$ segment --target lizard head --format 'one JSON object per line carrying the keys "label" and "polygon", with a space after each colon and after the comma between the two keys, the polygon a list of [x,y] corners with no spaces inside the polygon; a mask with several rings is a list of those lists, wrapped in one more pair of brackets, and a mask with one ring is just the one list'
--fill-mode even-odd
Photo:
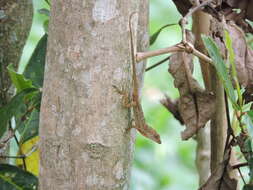
{"label": "lizard head", "polygon": [[147,127],[149,128],[148,133],[147,132],[145,136],[150,139],[154,141],[159,144],[161,144],[161,142],[160,135],[152,128],[148,126]]}

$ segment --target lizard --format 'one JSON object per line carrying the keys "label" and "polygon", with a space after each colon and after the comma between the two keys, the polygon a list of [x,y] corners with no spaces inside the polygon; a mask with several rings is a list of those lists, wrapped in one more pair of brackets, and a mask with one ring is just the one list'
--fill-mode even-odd
{"label": "lizard", "polygon": [[132,122],[132,126],[128,129],[134,128],[138,131],[144,136],[154,141],[159,144],[161,144],[160,135],[152,128],[148,125],[146,124],[144,115],[140,101],[139,92],[139,86],[137,77],[136,66],[136,61],[134,53],[134,49],[133,34],[132,29],[131,22],[133,15],[137,12],[132,12],[129,18],[130,43],[131,51],[131,56],[132,74],[133,90],[131,100],[129,103],[129,98],[128,93],[127,93],[122,90],[121,90],[115,86],[113,86],[119,94],[123,96],[123,106],[127,108],[133,107],[134,123],[134,125]]}

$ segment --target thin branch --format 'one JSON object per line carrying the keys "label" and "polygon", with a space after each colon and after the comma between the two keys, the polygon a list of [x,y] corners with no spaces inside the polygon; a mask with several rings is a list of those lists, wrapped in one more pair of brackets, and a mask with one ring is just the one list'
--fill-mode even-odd
{"label": "thin branch", "polygon": [[244,162],[246,163],[240,163],[232,166],[232,169],[236,169],[250,165],[247,163],[249,162]]}
{"label": "thin branch", "polygon": [[[0,158],[7,158],[22,159],[23,160],[28,157],[34,152],[38,149],[38,143],[36,143],[29,151],[28,153],[17,156],[2,155],[0,155]],[[24,164],[25,166],[25,163]]]}
{"label": "thin branch", "polygon": [[224,89],[224,93],[225,107],[226,111],[227,127],[227,136],[225,144],[224,153],[224,155],[227,148],[228,150],[230,143],[229,144],[230,136],[234,137],[232,138],[235,139],[235,135],[234,135],[230,120],[229,109],[228,100],[227,95],[225,90]]}
{"label": "thin branch", "polygon": [[170,59],[170,56],[169,56],[164,59],[160,61],[149,67],[145,69],[145,73],[146,72],[158,66],[166,61]]}
{"label": "thin branch", "polygon": [[175,45],[170,47],[169,47],[156,50],[144,52],[137,52],[136,55],[136,61],[139,62],[150,57],[158,56],[164,54],[176,52],[180,51],[184,51],[179,47],[177,46],[178,44]]}
{"label": "thin branch", "polygon": [[[17,137],[15,133],[17,129],[18,128],[13,129],[11,123],[11,121],[9,121],[10,130],[12,131],[15,141],[19,148],[20,148],[20,142],[19,142]],[[24,170],[26,171],[27,170],[25,158],[21,158],[24,166]]]}
{"label": "thin branch", "polygon": [[244,185],[246,185],[246,183],[241,171],[240,168],[237,168],[238,171],[240,175],[242,180],[243,180]]}
{"label": "thin branch", "polygon": [[157,50],[150,51],[144,52],[137,52],[136,55],[136,61],[139,62],[150,57],[158,56],[164,54],[178,52],[182,52],[184,51],[188,53],[191,53],[196,56],[200,59],[204,61],[205,63],[209,63],[209,64],[213,65],[213,61],[207,56],[204,54],[200,52],[191,44],[187,42],[184,44],[185,43],[180,43],[172,46],[170,47],[164,48]]}
{"label": "thin branch", "polygon": [[8,158],[17,159],[23,159],[27,157],[25,155],[15,156],[4,155],[0,155],[0,158],[4,158],[4,159]]}
{"label": "thin branch", "polygon": [[[227,126],[227,136],[225,144],[224,153],[225,154],[226,149],[231,148],[231,143],[229,143],[230,135],[231,137],[232,135],[232,139],[230,142],[231,142],[236,138],[233,132],[232,126],[231,125],[229,111],[228,98],[226,93],[224,89],[224,93],[225,105],[226,110]],[[245,183],[246,185],[245,180],[240,169],[240,167],[237,168],[237,169],[244,183],[244,185]],[[232,167],[234,170],[233,166]]]}
{"label": "thin branch", "polygon": [[187,42],[186,37],[186,31],[185,27],[186,29],[185,24],[186,26],[187,22],[188,17],[192,16],[192,14],[199,10],[211,2],[212,2],[212,0],[208,0],[206,1],[205,1],[200,4],[196,2],[194,7],[190,9],[186,15],[181,19],[179,23],[182,29],[182,42],[185,43]]}

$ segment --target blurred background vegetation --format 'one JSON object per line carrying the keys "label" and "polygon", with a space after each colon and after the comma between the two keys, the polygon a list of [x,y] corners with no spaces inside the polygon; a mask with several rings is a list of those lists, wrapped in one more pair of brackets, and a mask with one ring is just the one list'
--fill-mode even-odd
{"label": "blurred background vegetation", "polygon": [[[162,144],[158,145],[137,134],[135,154],[135,158],[132,171],[131,190],[172,190],[197,189],[198,185],[198,179],[197,172],[195,168],[195,152],[196,142],[192,139],[186,142],[181,141],[180,132],[184,129],[159,102],[164,92],[173,98],[178,98],[178,92],[173,85],[173,80],[168,71],[168,62],[151,70],[146,73],[143,91],[143,106],[147,122],[157,130],[161,134]],[[150,34],[152,34],[165,24],[174,23],[178,23],[180,16],[175,7],[172,1],[156,0],[150,0]],[[22,72],[38,41],[44,33],[43,23],[47,17],[37,12],[42,8],[48,8],[46,3],[42,0],[34,0],[34,17],[32,29],[28,40],[20,63],[19,72]],[[175,25],[167,28],[162,31],[158,39],[150,49],[157,49],[173,45],[181,40],[181,32],[179,26]],[[164,58],[166,56],[160,56],[148,60],[148,66],[149,66]],[[199,69],[195,69],[195,76],[200,79]]]}

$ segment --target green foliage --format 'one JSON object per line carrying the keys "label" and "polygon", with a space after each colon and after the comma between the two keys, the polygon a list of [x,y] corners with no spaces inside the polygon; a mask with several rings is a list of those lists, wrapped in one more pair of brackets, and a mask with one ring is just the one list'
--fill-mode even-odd
{"label": "green foliage", "polygon": [[28,172],[26,172],[19,168],[18,167],[6,164],[0,164],[0,184],[1,190],[36,190],[38,186],[38,181],[37,177]]}
{"label": "green foliage", "polygon": [[225,44],[228,51],[229,58],[229,62],[231,66],[232,70],[232,78],[235,82],[237,93],[239,101],[239,105],[241,108],[243,104],[242,99],[242,94],[240,90],[240,88],[239,81],[238,81],[236,68],[235,61],[235,56],[234,51],[232,45],[232,41],[228,32],[228,31],[225,30]]}
{"label": "green foliage", "polygon": [[44,35],[40,40],[37,45],[26,67],[24,72],[24,76],[32,81],[33,85],[39,88],[40,88],[43,86],[44,74],[45,60],[46,56],[47,40],[47,34],[44,34]]}
{"label": "green foliage", "polygon": [[[147,92],[144,97],[144,107],[149,107],[145,111],[148,122],[153,127],[159,130],[162,134],[163,143],[160,147],[150,143],[139,134],[137,138],[135,160],[132,172],[133,178],[131,188],[133,190],[162,190],[197,189],[197,182],[196,169],[192,168],[194,161],[194,156],[195,142],[192,140],[186,144],[180,140],[180,132],[182,128],[161,105],[151,106]],[[33,136],[38,134],[39,107],[42,93],[37,90],[30,99],[28,103],[22,106],[22,110],[17,115],[16,119],[19,133],[21,137],[20,141],[23,143],[28,140]],[[37,46],[23,74],[23,78],[32,81],[32,85],[37,88],[41,88],[43,84],[43,79],[45,59],[46,37],[43,36]],[[151,31],[168,23],[175,23],[179,20],[179,15],[173,5],[172,1],[167,2],[163,1],[151,1],[152,16],[151,23]],[[145,84],[150,89],[154,89],[158,88],[162,91],[167,91],[175,98],[178,93],[172,86],[173,81],[167,71],[167,63],[160,67],[151,71],[146,75]],[[158,49],[157,45],[163,43],[166,47],[176,43],[180,38],[181,33],[178,27],[173,27],[167,32],[158,31],[153,36],[153,47]],[[43,19],[46,30],[48,25],[48,18],[44,18],[49,16],[49,11],[43,10],[43,16],[38,17],[37,10],[35,16],[39,22],[38,18]],[[27,44],[32,44],[35,39],[34,35]],[[150,61],[156,63],[156,57]],[[34,1],[36,6],[40,1]],[[38,31],[37,27],[33,32]],[[26,117],[22,116],[27,112]],[[44,0],[49,4],[49,0]]]}
{"label": "green foliage", "polygon": [[243,190],[252,190],[253,189],[253,185],[246,184],[245,186],[244,184]]}
{"label": "green foliage", "polygon": [[[167,62],[145,73],[145,78],[144,87],[142,91],[142,103],[147,123],[154,128],[161,134],[162,144],[158,146],[153,144],[137,133],[137,138],[135,146],[135,158],[132,170],[130,190],[172,190],[197,189],[198,185],[198,178],[196,169],[192,167],[194,164],[196,143],[193,139],[187,142],[182,142],[180,138],[180,133],[183,128],[159,102],[162,97],[160,92],[164,92],[173,98],[178,98],[178,91],[174,88],[173,79],[168,73],[168,62]],[[159,1],[151,0],[150,3],[150,31],[154,34],[160,26],[164,26],[168,23],[178,23],[180,16],[175,7],[172,1]],[[155,42],[150,49],[159,49],[163,47],[169,47],[181,41],[181,34],[180,27],[171,27],[168,29],[164,29],[159,35]],[[152,65],[157,62],[166,57],[167,55],[155,57],[148,60],[148,64]],[[196,73],[200,73],[200,70],[195,71]]]}
{"label": "green foliage", "polygon": [[163,26],[157,31],[152,35],[151,34],[150,41],[150,45],[153,45],[157,39],[162,30],[170,26],[173,26],[178,24],[167,24]]}
{"label": "green foliage", "polygon": [[[23,74],[16,72],[10,64],[7,68],[12,82],[17,90],[17,94],[4,106],[0,108],[0,139],[7,130],[7,124],[11,118],[15,117],[15,134],[19,133],[19,148],[21,148],[23,144],[37,136],[38,136],[39,122],[39,117],[41,97],[41,89],[43,85],[44,73],[45,61],[47,42],[47,34],[42,36],[33,52],[31,57],[27,64]],[[33,190],[37,189],[37,177],[14,166],[6,165],[0,165],[0,189],[13,190],[22,190],[20,189],[29,190]],[[42,13],[47,15],[48,18],[49,11],[45,9],[40,11]]]}
{"label": "green foliage", "polygon": [[30,88],[34,88],[33,84],[32,86],[32,82],[31,80],[27,80],[24,76],[23,74],[20,74],[14,71],[14,69],[12,65],[9,65],[7,68],[9,73],[10,79],[11,77],[12,82],[16,88],[18,93],[24,89]]}
{"label": "green foliage", "polygon": [[50,10],[43,8],[44,9],[40,9],[37,11],[41,14],[46,16],[48,18],[44,21],[43,26],[44,30],[47,34],[48,32],[48,27],[50,14]]}
{"label": "green foliage", "polygon": [[20,112],[20,110],[24,105],[27,100],[26,97],[36,91],[38,89],[32,88],[28,88],[21,91],[13,97],[9,103],[4,106],[0,108],[0,138],[2,137],[5,132],[7,128],[7,124],[10,119],[15,116]]}
{"label": "green foliage", "polygon": [[[26,67],[24,74],[20,74],[14,71],[13,67],[10,64],[8,67],[9,74],[12,81],[18,92],[11,100],[8,104],[0,108],[0,138],[4,134],[7,129],[7,123],[12,117],[16,117],[17,126],[21,126],[24,130],[29,129],[35,131],[31,133],[25,133],[21,132],[26,136],[20,136],[25,140],[32,138],[34,135],[38,134],[38,122],[39,118],[37,118],[37,122],[35,127],[34,122],[26,122],[24,117],[30,121],[34,120],[33,116],[35,115],[31,114],[32,118],[28,117],[23,114],[27,113],[32,112],[34,108],[39,107],[41,98],[41,93],[38,88],[42,88],[44,76],[45,59],[46,53],[47,39],[47,35],[45,34],[38,43]],[[32,106],[32,111],[25,109],[31,109]]]}
{"label": "green foliage", "polygon": [[202,39],[207,50],[210,56],[214,63],[214,65],[215,67],[220,80],[221,80],[224,86],[226,92],[234,108],[238,110],[240,109],[237,103],[236,97],[234,91],[234,90],[231,79],[230,78],[229,73],[226,66],[224,61],[220,52],[221,52],[220,50],[212,38],[206,36],[202,36]]}
{"label": "green foliage", "polygon": [[20,142],[23,143],[29,140],[38,135],[39,125],[39,111],[36,109],[34,109],[29,117],[24,123],[21,128],[20,126],[18,130],[19,132],[21,137]]}

